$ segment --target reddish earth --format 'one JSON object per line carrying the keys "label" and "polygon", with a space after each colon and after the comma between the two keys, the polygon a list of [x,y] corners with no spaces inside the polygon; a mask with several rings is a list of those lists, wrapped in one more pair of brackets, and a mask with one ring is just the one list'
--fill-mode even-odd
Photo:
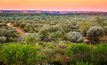
{"label": "reddish earth", "polygon": [[18,27],[15,27],[14,24],[10,23],[7,23],[7,27],[8,26],[14,29],[19,33],[23,35],[27,34],[26,33],[24,30]]}

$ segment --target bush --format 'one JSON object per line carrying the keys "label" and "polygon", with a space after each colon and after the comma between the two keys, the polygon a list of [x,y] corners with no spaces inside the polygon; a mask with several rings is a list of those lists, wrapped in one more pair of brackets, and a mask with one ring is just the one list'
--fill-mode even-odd
{"label": "bush", "polygon": [[104,26],[104,32],[106,36],[107,34],[107,26]]}
{"label": "bush", "polygon": [[48,25],[46,27],[46,25],[42,27],[38,33],[43,36],[41,37],[42,39],[42,41],[50,42],[51,41],[59,41],[59,40],[64,38],[64,37],[65,32],[64,31],[60,26],[56,25],[52,26]]}
{"label": "bush", "polygon": [[96,23],[96,25],[103,26],[104,26],[103,21],[104,23],[104,18],[101,16],[95,16],[94,21],[92,21]]}
{"label": "bush", "polygon": [[104,29],[103,31],[102,27],[98,26],[93,26],[95,27],[91,27],[87,32],[87,37],[90,38],[91,42],[91,43],[95,43],[99,42],[99,40],[104,34]]}
{"label": "bush", "polygon": [[0,36],[2,37],[6,37],[6,42],[13,42],[14,41],[15,43],[17,39],[16,39],[18,36],[13,28],[12,30],[8,29],[3,28],[5,29],[0,29]]}
{"label": "bush", "polygon": [[24,36],[21,36],[19,39],[20,42],[30,44],[34,44],[39,41],[41,41],[41,35],[40,35],[36,33],[28,33]]}
{"label": "bush", "polygon": [[39,55],[42,56],[46,57],[46,61],[51,65],[66,65],[68,60],[67,54],[66,56],[65,54],[67,47],[67,45],[65,44],[58,44],[56,45],[51,43],[46,44],[48,43],[44,44],[47,46],[43,46],[44,48],[40,51]]}
{"label": "bush", "polygon": [[60,31],[55,31],[57,32],[53,32],[48,35],[48,38],[52,41],[58,41],[65,40],[65,34]]}
{"label": "bush", "polygon": [[105,44],[99,44],[101,45],[97,45],[95,49],[94,47],[92,50],[92,63],[95,65],[107,65],[107,45]]}
{"label": "bush", "polygon": [[7,31],[6,29],[1,29],[0,27],[0,36],[5,36]]}
{"label": "bush", "polygon": [[93,65],[91,64],[96,65],[107,65],[107,44],[102,44],[94,46],[85,44],[74,44],[70,43],[68,44],[62,43],[60,42],[59,44],[54,42],[53,43],[51,42],[46,42],[40,45],[34,45],[24,44],[16,43],[14,44],[12,43],[0,45],[0,61],[1,65],[36,65],[34,64],[41,65]]}
{"label": "bush", "polygon": [[82,62],[77,62],[76,65],[93,65],[93,64],[86,62],[87,63],[80,61]]}
{"label": "bush", "polygon": [[66,35],[69,41],[74,42],[82,42],[83,41],[83,37],[81,33],[77,32],[68,32],[70,33],[66,33],[68,34]]}
{"label": "bush", "polygon": [[91,52],[90,54],[91,50],[91,47],[85,44],[76,44],[78,45],[73,45],[68,48],[67,53],[67,54],[70,58],[70,62],[74,64],[79,61],[81,61],[86,62],[86,61],[90,62],[91,60],[91,54],[90,56]]}
{"label": "bush", "polygon": [[3,45],[0,49],[0,63],[1,61],[2,65],[6,65],[4,64],[9,65],[34,65],[38,62],[37,61],[41,60],[41,57],[37,56],[37,54],[39,50],[40,47],[39,46],[35,46],[27,45],[18,44],[14,43],[16,44],[11,44]]}
{"label": "bush", "polygon": [[5,32],[5,36],[10,37],[15,37],[15,30],[13,28],[12,30],[8,30]]}
{"label": "bush", "polygon": [[78,26],[77,22],[66,22],[62,23],[56,24],[62,27],[66,33],[72,31],[78,31],[79,26]]}
{"label": "bush", "polygon": [[6,42],[7,38],[5,36],[1,36],[3,37],[0,37],[0,43],[2,43]]}
{"label": "bush", "polygon": [[41,37],[42,39],[42,41],[52,41],[48,38],[48,34],[49,36],[50,32],[54,31],[52,29],[52,26],[48,25],[44,25],[39,31],[38,33],[43,36]]}
{"label": "bush", "polygon": [[94,25],[92,22],[88,21],[84,22],[80,22],[79,25],[80,25],[79,29],[81,33],[85,36],[86,36],[86,33],[88,29]]}

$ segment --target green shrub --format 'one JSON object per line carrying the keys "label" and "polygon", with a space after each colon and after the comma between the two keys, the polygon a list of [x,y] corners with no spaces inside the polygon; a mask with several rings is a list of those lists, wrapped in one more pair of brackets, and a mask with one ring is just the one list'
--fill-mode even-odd
{"label": "green shrub", "polygon": [[59,40],[64,38],[64,37],[65,32],[64,31],[60,26],[56,25],[52,26],[48,25],[44,25],[40,30],[38,33],[38,34],[42,35],[41,39],[42,37],[42,41],[47,41],[45,42],[50,41],[59,41]]}
{"label": "green shrub", "polygon": [[67,45],[65,44],[60,44],[56,45],[51,43],[50,44],[46,44],[45,43],[46,47],[42,46],[45,47],[40,51],[39,55],[42,56],[46,57],[46,61],[51,65],[60,65],[67,64],[68,58],[66,54],[65,56],[66,48],[67,50]]}
{"label": "green shrub", "polygon": [[67,54],[70,58],[70,62],[74,64],[79,61],[83,61],[86,62],[86,61],[90,62],[91,61],[91,57],[90,53],[91,51],[91,47],[85,44],[75,44],[77,45],[73,45],[68,48],[67,53]]}
{"label": "green shrub", "polygon": [[6,25],[7,24],[3,22],[2,24],[0,21],[0,27],[1,27]]}
{"label": "green shrub", "polygon": [[51,41],[48,37],[49,34],[51,34],[49,33],[53,31],[51,26],[49,25],[44,25],[39,31],[38,33],[43,36],[41,37],[42,41]]}
{"label": "green shrub", "polygon": [[8,30],[5,32],[5,36],[10,37],[15,37],[15,30],[13,28],[12,30]]}
{"label": "green shrub", "polygon": [[53,32],[48,35],[48,38],[52,41],[60,41],[65,39],[65,34],[64,34],[60,31],[55,31],[57,32]]}
{"label": "green shrub", "polygon": [[104,26],[104,32],[106,36],[107,34],[107,26]]}
{"label": "green shrub", "polygon": [[12,41],[16,42],[16,38],[18,38],[18,36],[13,28],[12,30],[10,29],[5,29],[5,27],[2,29],[0,29],[0,36],[2,37],[6,37],[6,42],[14,42]]}
{"label": "green shrub", "polygon": [[53,31],[52,28],[53,27],[49,25],[45,25],[40,29],[39,33],[44,33],[44,34],[49,31]]}
{"label": "green shrub", "polygon": [[8,30],[4,29],[1,29],[0,27],[0,36],[5,36],[6,35],[6,31]]}
{"label": "green shrub", "polygon": [[25,45],[19,44],[6,44],[8,45],[3,45],[0,50],[0,62],[4,63],[2,64],[11,65],[34,65],[38,62],[37,61],[41,60],[41,57],[37,56],[37,54],[39,50],[40,47],[38,46]]}
{"label": "green shrub", "polygon": [[66,33],[68,34],[66,35],[69,41],[74,42],[82,42],[83,41],[83,37],[81,33],[77,32],[68,32],[70,33]]}
{"label": "green shrub", "polygon": [[94,65],[107,65],[107,45],[105,44],[101,44],[99,45],[98,45],[94,48],[92,50],[92,61]]}
{"label": "green shrub", "polygon": [[65,22],[59,23],[57,25],[62,27],[63,29],[66,33],[72,31],[78,31],[78,27],[79,29],[77,22],[71,22],[73,21],[69,22]]}
{"label": "green shrub", "polygon": [[94,25],[93,23],[89,21],[84,21],[86,22],[79,22],[80,27],[79,28],[80,32],[85,36],[86,36],[86,33],[88,29]]}
{"label": "green shrub", "polygon": [[1,36],[3,37],[0,37],[0,43],[2,43],[6,42],[7,38],[5,36]]}
{"label": "green shrub", "polygon": [[93,65],[93,64],[86,62],[87,63],[83,62],[77,62],[76,65]]}
{"label": "green shrub", "polygon": [[104,18],[101,16],[95,16],[94,19],[93,23],[94,22],[97,24],[95,25],[104,26],[103,21],[104,23]]}
{"label": "green shrub", "polygon": [[41,40],[41,35],[40,35],[36,33],[28,33],[24,36],[21,36],[19,39],[20,42],[30,44],[34,44],[39,41]]}
{"label": "green shrub", "polygon": [[75,44],[71,43],[71,42],[67,44],[60,42],[59,44],[54,42],[53,43],[51,42],[46,42],[40,45],[34,45],[26,44],[14,43],[16,44],[11,43],[0,45],[0,61],[1,65],[36,65],[34,64],[41,65],[39,64],[44,65],[93,65],[91,64],[96,65],[107,65],[107,44],[103,44],[92,46],[94,45],[80,44]]}
{"label": "green shrub", "polygon": [[98,26],[93,26],[95,27],[91,27],[87,32],[87,37],[89,37],[90,38],[92,42],[90,43],[95,43],[99,42],[99,40],[104,34],[104,29],[103,31],[102,27]]}

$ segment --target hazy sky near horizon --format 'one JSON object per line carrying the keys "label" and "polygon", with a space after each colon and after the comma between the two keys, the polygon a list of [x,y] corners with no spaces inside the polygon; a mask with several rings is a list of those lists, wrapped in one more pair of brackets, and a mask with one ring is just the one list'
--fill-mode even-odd
{"label": "hazy sky near horizon", "polygon": [[77,10],[82,11],[107,11],[107,0],[1,0],[0,3],[0,10],[55,10],[53,11],[58,10],[63,11],[61,10],[65,11],[69,10],[70,11],[76,11],[74,10],[79,11]]}

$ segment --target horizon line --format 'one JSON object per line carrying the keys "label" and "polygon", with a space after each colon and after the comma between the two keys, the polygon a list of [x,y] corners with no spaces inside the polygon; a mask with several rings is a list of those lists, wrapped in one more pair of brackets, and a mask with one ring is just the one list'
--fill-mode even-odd
{"label": "horizon line", "polygon": [[0,9],[0,11],[6,10],[5,11],[7,10],[14,11],[18,10],[16,11],[68,11],[68,12],[72,11],[79,12],[77,11],[86,12],[107,12],[107,11],[103,10],[41,10],[29,9],[24,9],[26,10],[22,9]]}

